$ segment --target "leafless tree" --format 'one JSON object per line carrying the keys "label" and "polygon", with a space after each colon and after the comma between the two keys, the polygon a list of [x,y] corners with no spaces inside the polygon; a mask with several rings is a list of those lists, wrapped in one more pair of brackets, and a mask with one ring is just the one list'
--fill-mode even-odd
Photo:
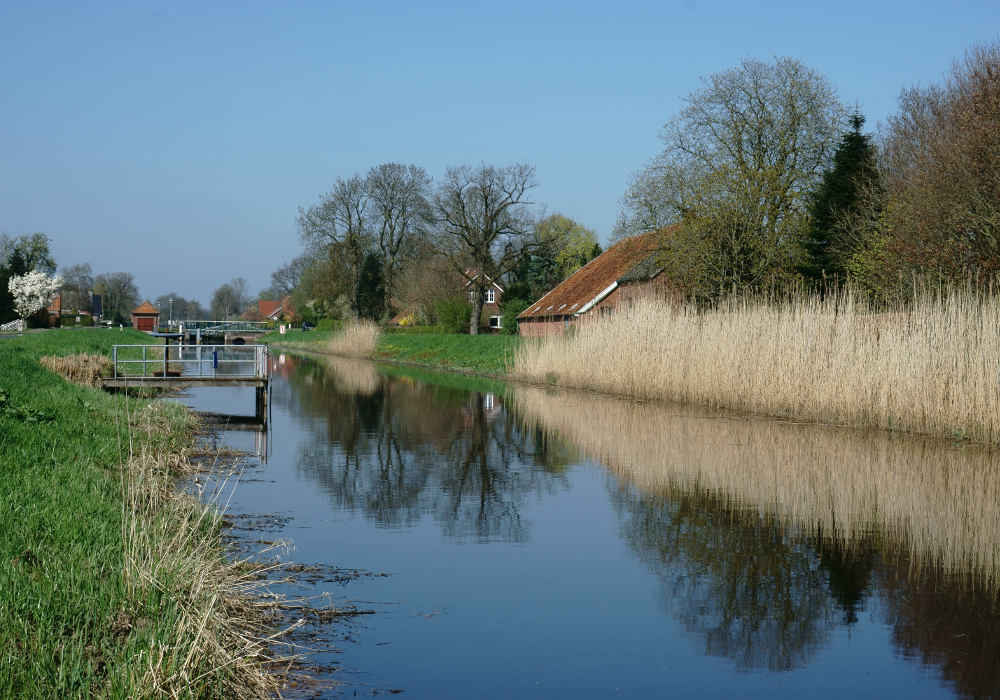
{"label": "leafless tree", "polygon": [[212,315],[217,320],[228,320],[232,317],[241,315],[246,309],[250,302],[246,280],[240,276],[217,288],[213,294],[211,305]]}
{"label": "leafless tree", "polygon": [[319,203],[306,209],[300,208],[298,220],[300,238],[316,257],[332,248],[338,249],[348,264],[352,290],[356,292],[365,255],[371,249],[372,237],[368,220],[368,199],[364,181],[360,175],[356,174],[346,180],[338,178],[333,188],[321,198]]}
{"label": "leafless tree", "polygon": [[271,274],[271,291],[279,298],[291,295],[300,284],[304,273],[314,258],[309,253],[304,253],[276,270]]}
{"label": "leafless tree", "polygon": [[431,179],[423,168],[413,165],[406,166],[398,163],[385,163],[369,169],[364,181],[374,239],[381,262],[385,287],[390,296],[396,291],[396,282],[407,262],[411,260],[418,247],[417,242],[427,231],[432,217],[429,200]]}
{"label": "leafless tree", "polygon": [[908,89],[901,92],[899,112],[889,119],[884,141],[885,154],[884,173],[888,193],[887,222],[891,250],[914,270],[960,281],[969,275],[984,279],[1000,274],[1000,41],[971,49],[961,62],[956,63],[943,84]]}
{"label": "leafless tree", "polygon": [[91,312],[92,296],[94,285],[94,279],[91,266],[88,262],[67,267],[61,271],[64,282],[61,294],[63,308],[74,312],[81,311]]}
{"label": "leafless tree", "polygon": [[139,302],[139,292],[131,273],[123,272],[115,272],[97,275],[94,282],[95,293],[102,295],[102,304],[104,317],[120,323],[130,318],[131,311],[136,308]]}
{"label": "leafless tree", "polygon": [[486,290],[491,284],[513,269],[538,246],[534,233],[537,216],[529,197],[530,191],[537,186],[534,166],[524,163],[501,167],[483,164],[477,167],[464,166],[449,168],[435,195],[433,203],[439,230],[439,246],[459,276],[469,282],[473,305],[470,321],[470,334],[477,334]]}

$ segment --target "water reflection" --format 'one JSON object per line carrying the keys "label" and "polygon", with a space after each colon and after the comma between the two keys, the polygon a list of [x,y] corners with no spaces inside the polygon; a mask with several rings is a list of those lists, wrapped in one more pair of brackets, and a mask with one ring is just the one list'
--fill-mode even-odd
{"label": "water reflection", "polygon": [[322,424],[323,437],[302,446],[297,467],[338,506],[360,510],[380,526],[411,526],[427,513],[433,516],[446,536],[487,540],[524,541],[529,537],[529,524],[521,519],[520,510],[525,497],[559,488],[569,455],[552,447],[539,431],[524,428],[502,411],[502,397],[494,393],[429,385],[403,377],[381,376],[369,362],[334,359],[305,362],[287,375],[300,410]]}
{"label": "water reflection", "polygon": [[984,697],[1000,696],[1000,602],[997,595],[1000,548],[1000,454],[976,448],[958,449],[935,442],[879,433],[776,421],[745,420],[697,409],[527,388],[512,395],[518,411],[604,464],[617,476],[612,497],[621,519],[621,533],[639,559],[661,578],[664,606],[702,641],[707,653],[731,658],[739,668],[781,670],[806,665],[836,626],[855,624],[872,599],[893,629],[893,643],[903,656],[934,667],[964,695]]}

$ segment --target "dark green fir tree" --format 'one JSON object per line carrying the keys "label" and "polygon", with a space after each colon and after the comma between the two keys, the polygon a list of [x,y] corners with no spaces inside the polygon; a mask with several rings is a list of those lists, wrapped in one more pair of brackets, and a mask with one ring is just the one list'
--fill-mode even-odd
{"label": "dark green fir tree", "polygon": [[878,173],[875,148],[871,142],[871,136],[861,131],[866,119],[856,111],[851,118],[852,130],[844,134],[835,154],[832,168],[825,173],[821,183],[812,198],[809,227],[805,244],[806,254],[802,274],[817,286],[846,280],[845,260],[850,256],[851,243],[844,235],[843,224],[858,205],[866,187],[877,181]]}

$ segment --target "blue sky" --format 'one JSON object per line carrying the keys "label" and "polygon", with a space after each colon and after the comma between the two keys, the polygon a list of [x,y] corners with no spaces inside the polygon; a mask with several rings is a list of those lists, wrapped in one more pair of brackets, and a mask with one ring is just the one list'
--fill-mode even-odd
{"label": "blue sky", "polygon": [[295,223],[298,207],[313,204],[336,180],[383,162],[416,163],[438,180],[449,165],[528,161],[538,167],[535,200],[592,228],[606,242],[630,175],[659,149],[658,131],[706,75],[733,67],[746,57],[792,56],[829,77],[846,103],[859,105],[872,127],[892,113],[901,87],[937,82],[966,48],[1000,37],[1000,2],[849,2],[835,3],[667,2],[233,2],[63,2],[0,0],[0,234],[47,233],[59,266],[90,262],[95,272],[132,271],[145,299],[172,292],[208,303],[214,288],[240,275],[253,293],[269,285],[271,271],[300,253]]}

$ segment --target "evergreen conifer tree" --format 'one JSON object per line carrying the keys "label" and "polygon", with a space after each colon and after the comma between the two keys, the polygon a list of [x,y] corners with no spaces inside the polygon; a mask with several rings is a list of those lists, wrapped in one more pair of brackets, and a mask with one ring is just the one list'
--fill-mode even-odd
{"label": "evergreen conifer tree", "polygon": [[845,280],[845,260],[850,257],[850,243],[843,235],[842,224],[859,202],[864,188],[878,178],[876,151],[869,134],[862,133],[865,118],[856,111],[851,118],[852,129],[843,136],[834,157],[833,167],[824,174],[821,184],[813,195],[808,232],[805,244],[806,259],[801,271],[806,278],[817,284],[823,284],[825,280]]}

